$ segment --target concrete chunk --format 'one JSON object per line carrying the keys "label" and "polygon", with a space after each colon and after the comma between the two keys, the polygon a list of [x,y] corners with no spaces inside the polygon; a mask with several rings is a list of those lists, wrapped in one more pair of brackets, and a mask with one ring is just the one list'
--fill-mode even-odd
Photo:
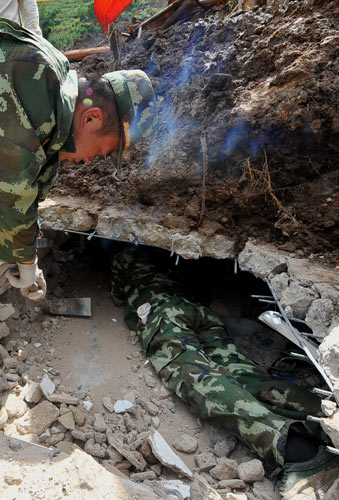
{"label": "concrete chunk", "polygon": [[18,431],[22,434],[36,434],[40,435],[58,418],[59,414],[58,408],[51,403],[49,401],[45,400],[33,408],[27,411],[24,416],[19,419],[16,424]]}
{"label": "concrete chunk", "polygon": [[52,403],[61,403],[69,405],[73,405],[75,406],[79,404],[79,399],[73,396],[72,396],[65,394],[50,394],[49,399]]}
{"label": "concrete chunk", "polygon": [[151,446],[154,455],[163,465],[180,474],[191,479],[193,475],[189,468],[186,465],[180,458],[172,449],[158,431],[156,431],[148,437],[148,441]]}
{"label": "concrete chunk", "polygon": [[124,445],[122,441],[109,429],[108,429],[106,434],[108,443],[123,456],[133,465],[140,471],[144,471],[146,467],[146,462],[143,457],[140,453],[136,451],[132,451]]}
{"label": "concrete chunk", "polygon": [[40,388],[42,392],[46,399],[49,399],[50,395],[55,391],[55,385],[48,375],[46,373],[39,385]]}
{"label": "concrete chunk", "polygon": [[69,412],[62,415],[58,418],[58,422],[62,424],[66,429],[73,431],[75,430],[75,423],[74,419],[73,414],[70,410]]}
{"label": "concrete chunk", "polygon": [[40,400],[42,396],[42,392],[39,386],[36,382],[32,381],[28,381],[21,391],[20,394],[20,398],[25,400],[26,402],[31,403],[39,403]]}
{"label": "concrete chunk", "polygon": [[261,461],[257,459],[255,459],[248,462],[243,463],[239,465],[239,478],[245,482],[263,481],[265,474],[263,465]]}

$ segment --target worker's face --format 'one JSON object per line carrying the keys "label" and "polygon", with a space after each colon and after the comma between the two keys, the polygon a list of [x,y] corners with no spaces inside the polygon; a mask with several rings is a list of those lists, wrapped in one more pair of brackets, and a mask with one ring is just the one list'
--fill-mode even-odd
{"label": "worker's face", "polygon": [[99,134],[103,124],[103,116],[101,108],[89,108],[91,109],[75,110],[73,127],[75,140],[76,152],[59,152],[59,160],[66,160],[77,163],[83,161],[90,163],[94,157],[99,155],[104,156],[108,155],[113,152],[118,150],[119,146],[119,138],[111,135],[105,135]]}
{"label": "worker's face", "polygon": [[94,134],[80,134],[75,138],[76,151],[75,153],[59,152],[59,160],[67,160],[71,162],[79,163],[81,161],[85,161],[86,163],[90,163],[94,157],[100,155],[105,156],[117,150],[116,142],[111,135],[106,135],[102,136]]}

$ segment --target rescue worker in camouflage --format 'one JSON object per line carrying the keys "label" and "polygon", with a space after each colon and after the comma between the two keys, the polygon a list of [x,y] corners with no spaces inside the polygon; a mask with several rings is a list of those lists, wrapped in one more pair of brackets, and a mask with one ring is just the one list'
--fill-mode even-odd
{"label": "rescue worker in camouflage", "polygon": [[[122,252],[115,255],[112,262],[112,297],[115,304],[119,306],[125,303],[125,320],[129,328],[137,332],[143,349],[163,383],[188,405],[193,412],[205,419],[212,419],[226,430],[235,434],[246,443],[266,462],[268,471],[283,466],[287,457],[291,442],[286,438],[296,431],[308,436],[313,436],[315,425],[320,435],[318,425],[305,421],[307,414],[320,415],[320,399],[308,391],[286,380],[275,378],[240,352],[228,335],[224,325],[213,312],[201,304],[192,302],[185,297],[185,292],[173,270],[162,269],[152,256],[152,262],[144,252]],[[310,457],[316,453],[316,447],[311,444]],[[299,443],[309,442],[300,436]]]}
{"label": "rescue worker in camouflage", "polygon": [[[112,155],[119,168],[123,151],[136,141],[150,136],[156,127],[156,114],[155,97],[151,83],[146,74],[139,70],[120,71],[97,76],[78,78],[76,72],[70,68],[67,58],[47,41],[32,32],[5,18],[0,18],[0,261],[0,285],[3,285],[4,272],[11,285],[20,289],[24,296],[37,301],[45,296],[46,286],[42,272],[38,266],[36,252],[38,229],[38,202],[43,201],[57,177],[57,160],[80,161],[90,162],[96,155]],[[19,276],[14,276],[8,268],[17,263]]]}

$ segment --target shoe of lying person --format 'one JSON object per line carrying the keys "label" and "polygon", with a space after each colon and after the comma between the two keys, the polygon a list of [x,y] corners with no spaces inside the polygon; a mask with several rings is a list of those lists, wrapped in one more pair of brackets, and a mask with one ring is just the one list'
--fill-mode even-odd
{"label": "shoe of lying person", "polygon": [[[321,445],[318,450],[317,454],[311,459],[305,462],[289,463],[288,462],[284,465],[281,478],[282,484],[280,490],[283,500],[336,500],[336,496],[332,497],[331,488],[339,477],[339,456],[329,452],[325,446]],[[337,485],[335,489],[337,492]]]}

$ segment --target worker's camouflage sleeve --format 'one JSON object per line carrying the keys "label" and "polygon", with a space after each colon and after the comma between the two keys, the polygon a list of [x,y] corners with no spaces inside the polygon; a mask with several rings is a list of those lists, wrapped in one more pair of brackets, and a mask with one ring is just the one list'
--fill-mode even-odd
{"label": "worker's camouflage sleeve", "polygon": [[[320,399],[297,385],[282,379],[274,378],[240,352],[229,338],[224,326],[214,313],[202,305],[193,303],[173,293],[173,282],[170,281],[169,293],[165,292],[165,274],[155,272],[155,267],[138,261],[133,263],[133,256],[120,254],[113,259],[112,295],[115,299],[121,290],[120,298],[127,301],[125,317],[129,327],[136,330],[144,350],[165,386],[174,391],[199,417],[212,419],[226,430],[235,434],[246,443],[266,461],[268,468],[284,465],[284,453],[288,429],[293,422],[302,421],[306,433],[314,432],[313,424],[305,422],[306,414],[320,414]],[[145,325],[140,321],[135,313],[138,306],[148,301],[152,307]]]}
{"label": "worker's camouflage sleeve", "polygon": [[22,260],[32,260],[36,252],[37,217],[38,203],[45,198],[48,191],[55,181],[57,172],[57,153],[67,142],[68,149],[74,152],[74,142],[72,130],[73,113],[77,94],[77,79],[74,71],[69,71],[69,64],[66,58],[47,41],[9,20],[0,17],[0,261],[12,263]]}

